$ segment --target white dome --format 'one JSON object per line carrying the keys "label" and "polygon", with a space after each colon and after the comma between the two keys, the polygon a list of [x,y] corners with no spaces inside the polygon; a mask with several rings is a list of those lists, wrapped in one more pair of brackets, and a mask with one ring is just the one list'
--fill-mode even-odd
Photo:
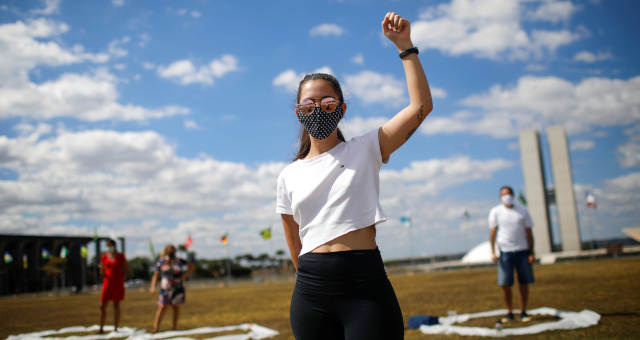
{"label": "white dome", "polygon": [[[462,259],[462,263],[488,263],[492,262],[490,242],[486,241],[471,249]],[[496,248],[496,254],[499,254],[499,252]]]}

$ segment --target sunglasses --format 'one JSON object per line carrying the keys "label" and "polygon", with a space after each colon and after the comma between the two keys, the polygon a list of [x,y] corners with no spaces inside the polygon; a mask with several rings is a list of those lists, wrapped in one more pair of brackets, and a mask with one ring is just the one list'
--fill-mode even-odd
{"label": "sunglasses", "polygon": [[336,98],[329,96],[320,99],[319,105],[317,104],[315,99],[311,98],[304,99],[301,103],[296,105],[297,111],[301,114],[307,115],[312,113],[318,105],[324,112],[329,113],[333,113],[337,109],[339,102]]}

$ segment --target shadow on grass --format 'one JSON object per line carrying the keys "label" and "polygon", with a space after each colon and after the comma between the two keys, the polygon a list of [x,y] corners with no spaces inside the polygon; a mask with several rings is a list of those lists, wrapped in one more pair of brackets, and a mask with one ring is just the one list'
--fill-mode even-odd
{"label": "shadow on grass", "polygon": [[[516,328],[529,326],[542,323],[553,322],[560,320],[560,318],[554,316],[546,315],[530,315],[532,321],[525,322],[521,322],[516,318],[513,322],[503,323],[503,328]],[[493,316],[491,317],[475,318],[466,322],[462,323],[455,324],[459,326],[470,327],[479,327],[494,328],[496,323],[501,317],[497,317]]]}

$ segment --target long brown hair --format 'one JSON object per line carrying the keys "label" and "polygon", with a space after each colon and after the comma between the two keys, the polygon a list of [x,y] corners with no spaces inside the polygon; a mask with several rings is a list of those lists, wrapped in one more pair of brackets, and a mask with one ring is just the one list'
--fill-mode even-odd
{"label": "long brown hair", "polygon": [[[332,86],[334,90],[338,95],[339,105],[344,104],[344,99],[341,87],[338,81],[333,75],[322,73],[314,73],[305,75],[303,79],[300,81],[297,93],[296,104],[299,103],[302,85],[306,82],[312,80],[318,80],[320,79],[328,81]],[[311,141],[309,134],[305,128],[301,125],[299,136],[299,148],[297,153],[293,160],[293,161],[305,158],[310,150]],[[337,132],[338,139],[344,142],[345,138],[338,127]]]}

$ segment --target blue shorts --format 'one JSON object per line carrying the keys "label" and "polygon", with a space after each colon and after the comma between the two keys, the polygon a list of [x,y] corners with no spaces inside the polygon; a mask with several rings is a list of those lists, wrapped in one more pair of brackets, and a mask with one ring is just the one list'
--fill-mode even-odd
{"label": "blue shorts", "polygon": [[501,252],[498,263],[498,286],[512,286],[514,283],[514,268],[517,273],[519,284],[529,284],[534,283],[534,277],[532,267],[532,265],[528,262],[529,250],[522,250],[524,251],[506,252]]}

